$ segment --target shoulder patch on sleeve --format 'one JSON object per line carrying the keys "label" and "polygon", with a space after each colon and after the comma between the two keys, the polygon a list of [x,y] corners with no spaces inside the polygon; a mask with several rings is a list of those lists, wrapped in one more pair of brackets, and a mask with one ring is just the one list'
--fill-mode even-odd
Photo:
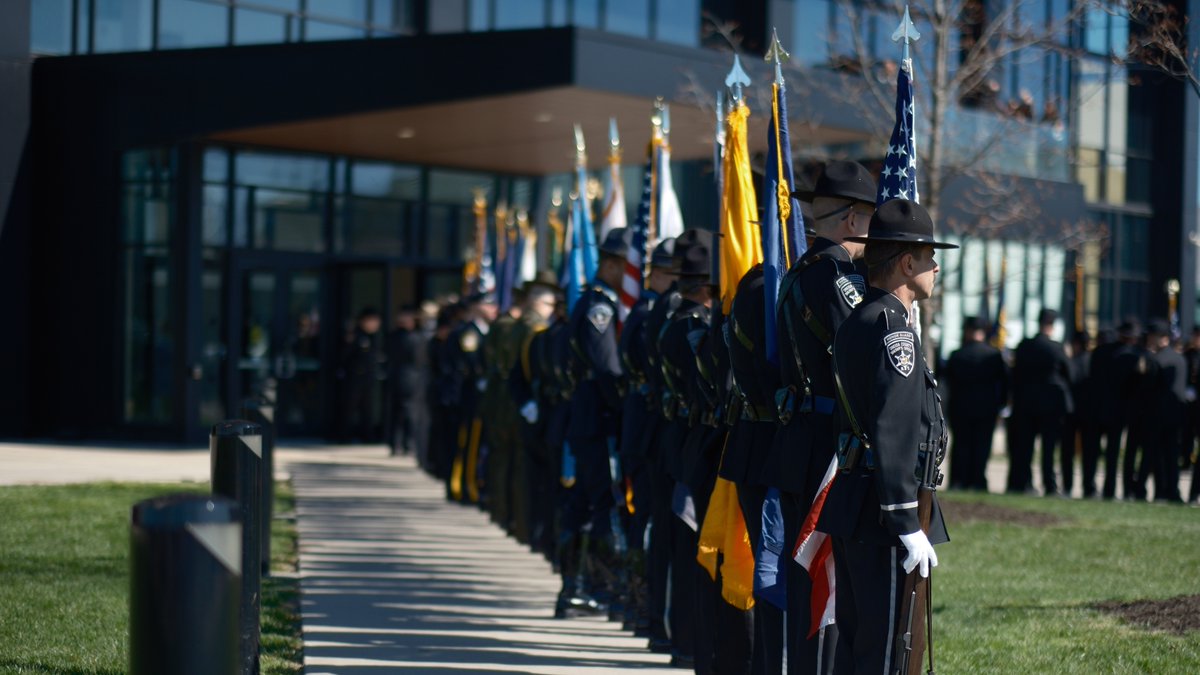
{"label": "shoulder patch on sleeve", "polygon": [[909,330],[903,329],[884,334],[883,343],[886,349],[889,362],[896,371],[906,378],[913,372],[915,365],[915,335]]}
{"label": "shoulder patch on sleeve", "polygon": [[863,278],[860,274],[855,273],[840,276],[836,278],[835,285],[845,303],[851,308],[855,308],[862,302],[865,289],[865,282]]}
{"label": "shoulder patch on sleeve", "polygon": [[588,319],[598,332],[604,333],[607,329],[612,320],[614,312],[612,308],[606,303],[597,303],[588,309],[587,316]]}

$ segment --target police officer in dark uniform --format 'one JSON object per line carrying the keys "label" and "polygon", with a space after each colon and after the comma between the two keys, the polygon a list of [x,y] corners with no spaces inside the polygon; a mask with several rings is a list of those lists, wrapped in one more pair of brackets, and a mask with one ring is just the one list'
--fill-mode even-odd
{"label": "police officer in dark uniform", "polygon": [[650,443],[660,419],[658,412],[660,399],[652,395],[650,365],[646,348],[646,320],[658,300],[675,284],[676,276],[673,267],[674,237],[660,242],[653,250],[645,288],[625,319],[618,344],[623,369],[626,393],[623,404],[620,450],[621,462],[631,499],[627,530],[628,569],[629,573],[627,607],[628,628],[645,637],[650,637],[650,617],[647,600],[645,533],[650,517],[654,484],[653,469],[649,462]]}
{"label": "police officer in dark uniform", "polygon": [[[900,612],[904,575],[916,571],[924,577],[938,561],[932,545],[948,540],[934,493],[946,436],[936,381],[925,363],[922,347],[912,324],[912,303],[930,297],[939,269],[934,249],[955,247],[935,240],[932,219],[918,203],[896,198],[883,204],[870,222],[870,238],[854,238],[865,246],[870,285],[861,304],[842,324],[833,342],[833,365],[842,418],[838,455],[843,471],[832,483],[817,527],[832,536],[836,573],[836,620],[839,630],[835,670],[840,673],[892,673],[898,656],[891,641],[905,628]],[[929,522],[923,527],[918,511],[919,499],[929,499]],[[924,627],[913,625],[914,636]]]}
{"label": "police officer in dark uniform", "polygon": [[342,404],[346,441],[371,442],[377,440],[378,435],[376,411],[379,403],[380,383],[385,377],[386,367],[386,355],[380,333],[381,319],[379,312],[373,308],[365,308],[358,313],[354,333],[344,347],[342,358],[344,381],[344,396]]}
{"label": "police officer in dark uniform", "polygon": [[560,288],[556,294],[555,316],[547,329],[534,335],[529,347],[529,356],[531,367],[531,386],[536,404],[536,421],[529,431],[537,437],[530,439],[531,461],[530,489],[533,517],[531,547],[552,562],[557,562],[557,505],[561,482],[561,459],[569,411],[567,395],[569,388],[562,365],[566,350],[564,345],[568,326],[565,298]]}
{"label": "police officer in dark uniform", "polygon": [[[1035,437],[1041,437],[1042,457],[1041,465],[1043,486],[1046,496],[1058,495],[1058,483],[1055,477],[1055,455],[1062,438],[1066,416],[1074,410],[1070,387],[1070,365],[1062,344],[1051,337],[1058,315],[1053,309],[1042,309],[1038,316],[1039,334],[1022,341],[1015,351],[1012,375],[1013,391],[1013,410],[1011,425],[1014,435],[1007,488],[1009,492],[1024,492],[1032,488],[1032,462]],[[1073,458],[1065,451],[1061,459],[1063,486],[1068,496],[1072,485]]]}
{"label": "police officer in dark uniform", "polygon": [[976,317],[966,317],[963,328],[963,345],[952,353],[940,374],[948,387],[949,401],[947,410],[953,441],[952,468],[949,486],[960,489],[987,491],[986,468],[990,456],[993,436],[1000,410],[1005,406],[1007,399],[1008,368],[1000,351],[985,341],[986,325]]}
{"label": "police officer in dark uniform", "polygon": [[[671,538],[671,602],[672,664],[690,668],[700,646],[694,641],[696,612],[695,593],[699,568],[696,558],[698,539],[698,520],[702,515],[688,489],[691,463],[684,452],[693,428],[700,423],[703,412],[698,404],[707,398],[700,388],[708,386],[700,370],[701,347],[709,332],[712,305],[715,294],[711,282],[711,231],[689,230],[679,237],[677,248],[683,248],[679,270],[679,303],[662,329],[658,346],[670,422],[666,433],[661,436],[665,471],[674,482],[672,505],[678,516],[669,519]],[[656,528],[667,524],[656,522]],[[703,645],[711,651],[712,645]]]}
{"label": "police officer in dark uniform", "polygon": [[[833,454],[837,433],[834,385],[828,350],[843,321],[861,301],[866,288],[864,271],[859,262],[864,245],[850,238],[866,235],[876,200],[876,181],[864,167],[855,162],[835,161],[828,163],[812,191],[814,226],[817,236],[802,258],[785,275],[780,288],[777,325],[782,388],[774,395],[781,424],[763,471],[764,481],[782,491],[785,549],[795,542]],[[788,673],[828,672],[836,639],[836,627],[825,628],[824,635],[810,638],[810,577],[786,552],[780,562],[787,589]]]}
{"label": "police officer in dark uniform", "polygon": [[1151,401],[1151,411],[1147,427],[1143,457],[1138,469],[1136,482],[1138,493],[1144,495],[1147,478],[1154,477],[1154,501],[1182,502],[1179,487],[1179,459],[1184,427],[1186,407],[1187,365],[1183,356],[1172,345],[1169,323],[1161,319],[1153,319],[1148,324],[1147,346],[1155,363],[1154,395]]}
{"label": "police officer in dark uniform", "polygon": [[621,403],[620,388],[621,369],[617,345],[618,295],[616,290],[621,285],[628,245],[625,228],[617,228],[609,232],[600,248],[600,264],[595,278],[574,307],[569,323],[570,370],[576,383],[571,398],[566,440],[575,463],[575,484],[564,494],[560,557],[563,584],[556,609],[556,616],[563,617],[580,604],[581,596],[577,578],[585,549],[582,535],[590,523],[586,552],[590,559],[589,567],[599,572],[603,594],[610,594],[615,587],[617,564],[613,540],[612,519],[614,478],[609,459],[615,455]]}
{"label": "police officer in dark uniform", "polygon": [[459,423],[456,453],[449,477],[449,489],[452,499],[468,502],[479,501],[477,474],[483,421],[480,415],[482,396],[486,388],[486,366],[482,348],[491,323],[496,318],[497,308],[493,294],[479,292],[467,298],[467,311],[464,322],[450,335],[448,357],[459,395],[457,400]]}

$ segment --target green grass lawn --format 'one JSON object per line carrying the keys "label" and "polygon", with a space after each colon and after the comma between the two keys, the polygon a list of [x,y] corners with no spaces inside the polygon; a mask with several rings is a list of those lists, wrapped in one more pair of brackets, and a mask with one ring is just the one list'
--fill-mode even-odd
{"label": "green grass lawn", "polygon": [[[952,542],[938,547],[940,566],[936,569],[934,591],[936,653],[939,673],[1200,673],[1200,632],[1182,636],[1147,630],[1091,608],[1098,602],[1109,600],[1158,599],[1200,593],[1200,510],[1175,506],[986,495],[974,496],[943,495]],[[954,503],[971,501],[1056,515],[1064,520],[1045,527],[1022,526],[1009,522],[953,522]]]}
{"label": "green grass lawn", "polygon": [[[0,673],[116,674],[126,672],[128,659],[129,518],[132,504],[145,498],[176,492],[208,492],[207,483],[160,485],[98,483],[85,485],[0,487]],[[272,533],[272,568],[287,574],[263,580],[263,672],[273,674],[300,672],[301,666],[297,583],[293,575],[297,559],[294,523],[276,519]],[[276,486],[276,514],[293,512],[289,485]]]}

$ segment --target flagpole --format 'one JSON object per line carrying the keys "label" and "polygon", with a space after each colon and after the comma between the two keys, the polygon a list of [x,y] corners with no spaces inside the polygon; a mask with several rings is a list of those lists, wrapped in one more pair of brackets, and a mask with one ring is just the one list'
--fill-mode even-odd
{"label": "flagpole", "polygon": [[784,92],[784,81],[782,73],[782,61],[790,59],[790,55],[783,48],[778,38],[777,31],[773,27],[772,34],[772,43],[765,60],[774,62],[775,72],[775,79],[772,85],[772,115],[774,119],[774,138],[776,153],[778,183],[776,195],[784,260],[789,266],[792,260],[786,226],[791,214],[790,191],[783,165],[783,151],[780,127],[780,99]]}
{"label": "flagpole", "polygon": [[[652,127],[652,136],[649,151],[650,155],[651,187],[651,196],[649,206],[647,237],[647,247],[656,246],[658,235],[659,196],[658,192],[659,174],[659,157],[658,152],[663,140],[663,101],[660,97],[655,100],[651,117]],[[648,288],[651,264],[651,255],[645,255],[643,262],[643,283]]]}
{"label": "flagpole", "polygon": [[1075,318],[1074,320],[1076,333],[1081,333],[1084,329],[1084,300],[1085,296],[1084,283],[1084,266],[1077,262],[1074,267],[1075,283]]}
{"label": "flagpole", "polygon": [[470,285],[473,280],[478,278],[482,271],[482,264],[484,252],[484,241],[486,237],[487,223],[486,188],[478,187],[472,189],[474,196],[473,209],[476,220],[476,225],[474,239],[474,253],[473,258],[464,277],[463,295],[471,293]]}

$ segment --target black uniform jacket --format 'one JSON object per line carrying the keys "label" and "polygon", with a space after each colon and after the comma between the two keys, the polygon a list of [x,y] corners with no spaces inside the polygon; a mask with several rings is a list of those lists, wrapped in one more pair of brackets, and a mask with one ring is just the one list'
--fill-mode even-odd
{"label": "black uniform jacket", "polygon": [[1014,413],[1023,413],[1029,411],[1040,411],[1044,413],[1063,415],[1073,412],[1073,404],[1070,388],[1070,366],[1062,345],[1040,334],[1021,341],[1015,352],[1012,376]]}
{"label": "black uniform jacket", "polygon": [[567,432],[567,439],[593,439],[616,435],[618,430],[615,426],[620,407],[619,382],[621,371],[617,345],[617,292],[597,280],[579,299],[571,315],[568,330],[571,355],[571,372],[576,382],[570,405],[570,422]]}
{"label": "black uniform jacket", "polygon": [[489,326],[481,321],[469,321],[463,323],[451,336],[449,342],[449,359],[459,394],[457,403],[460,415],[466,418],[476,414],[482,399],[482,389],[480,384],[486,376],[486,367],[483,351],[484,342]]}
{"label": "black uniform jacket", "polygon": [[949,399],[947,412],[951,420],[994,419],[1007,402],[1008,388],[1008,369],[999,350],[983,342],[971,342],[952,353],[941,373],[941,377],[948,385]]}
{"label": "black uniform jacket", "polygon": [[[844,322],[835,339],[833,357],[849,407],[870,444],[875,469],[867,469],[865,461],[850,473],[838,473],[828,494],[818,525],[820,530],[842,538],[888,546],[898,545],[898,536],[918,530],[918,454],[922,443],[943,444],[945,437],[944,422],[934,377],[925,364],[919,339],[907,323],[907,310],[895,295],[870,287],[861,306]],[[949,540],[935,495],[928,537],[933,544]],[[843,413],[841,427],[844,433],[852,432],[848,417]]]}
{"label": "black uniform jacket", "polygon": [[659,400],[651,397],[650,375],[651,367],[648,358],[645,338],[646,320],[659,297],[657,293],[646,289],[634,305],[624,323],[618,342],[626,394],[623,402],[620,452],[625,474],[632,475],[646,463],[649,440],[660,417],[658,412]]}
{"label": "black uniform jacket", "polygon": [[780,387],[779,368],[766,359],[763,268],[758,265],[750,270],[740,282],[726,327],[730,359],[734,382],[743,398],[743,409],[739,419],[735,421],[727,442],[720,470],[720,477],[739,483],[759,484],[766,457],[776,431],[775,391]]}
{"label": "black uniform jacket", "polygon": [[790,493],[807,497],[819,481],[834,451],[837,411],[829,351],[832,338],[862,298],[865,288],[864,273],[842,245],[819,237],[782,280],[777,311],[777,329],[782,386],[790,388],[796,407],[804,400],[806,390],[811,392],[815,412],[793,415],[790,421],[780,427],[764,465],[763,482]]}
{"label": "black uniform jacket", "polygon": [[[700,411],[694,407],[695,403],[704,399],[704,394],[700,392],[700,387],[705,386],[699,370],[698,358],[702,344],[708,337],[710,310],[704,306],[689,300],[682,300],[663,329],[659,344],[659,353],[664,384],[679,405],[674,414],[675,425],[683,427],[699,423]],[[683,438],[679,438],[672,446],[660,448],[663,453],[668,474],[677,480],[683,481],[689,478],[682,446]]]}

